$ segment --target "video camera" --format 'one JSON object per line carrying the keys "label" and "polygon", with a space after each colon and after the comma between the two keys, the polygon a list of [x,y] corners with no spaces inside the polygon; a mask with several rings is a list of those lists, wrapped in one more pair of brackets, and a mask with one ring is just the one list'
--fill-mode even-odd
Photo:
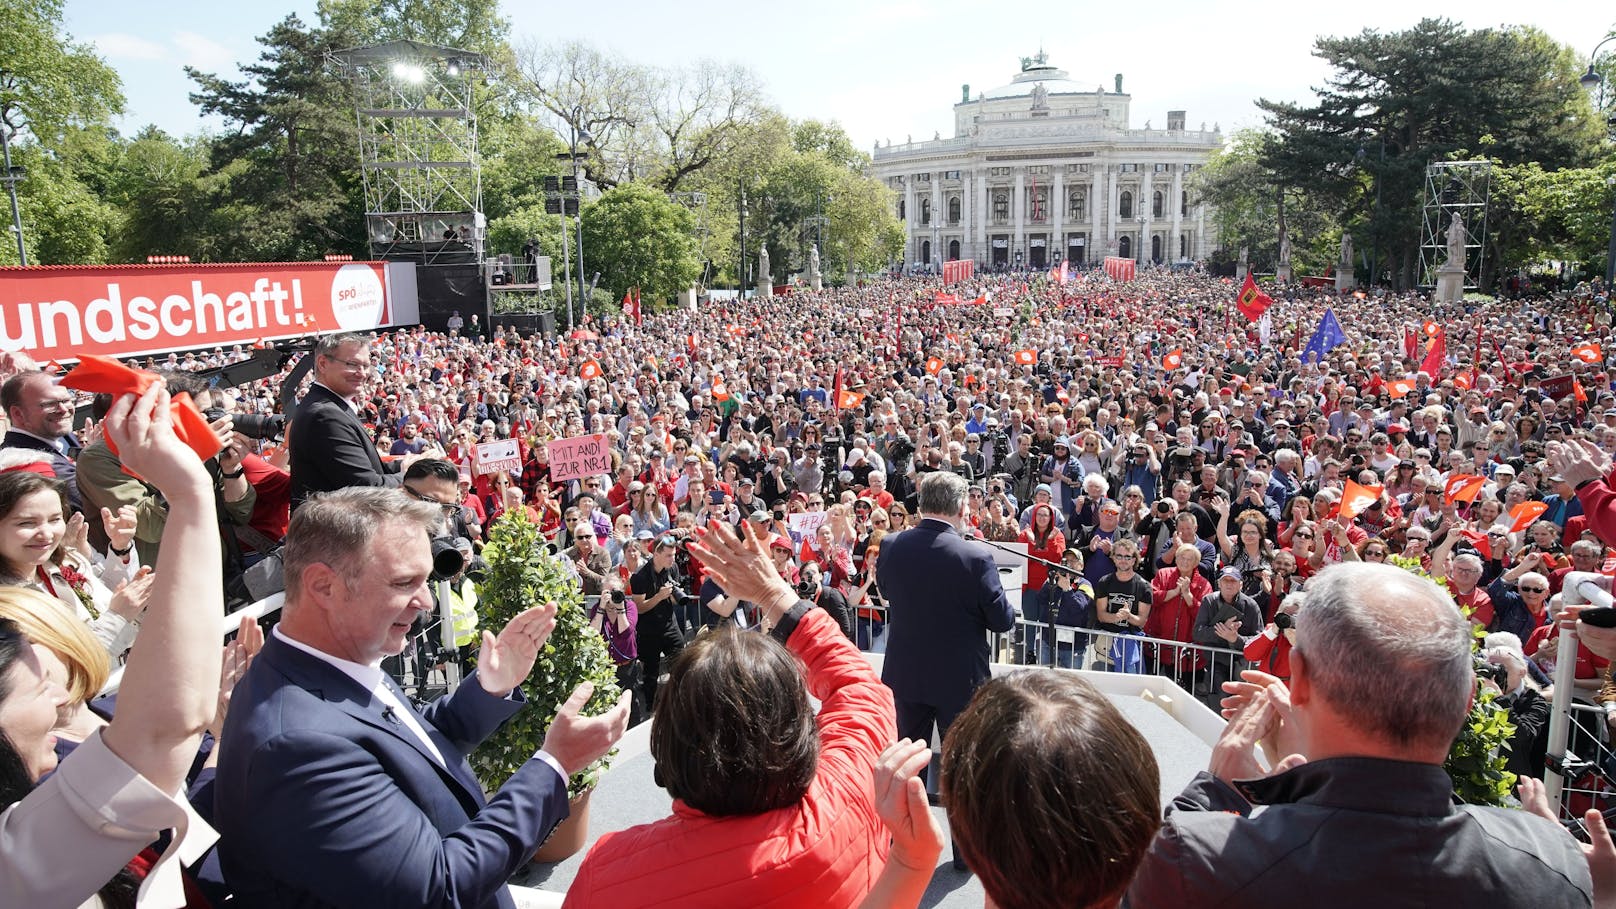
{"label": "video camera", "polygon": [[219,408],[208,408],[203,414],[211,422],[227,416],[231,418],[234,430],[249,438],[257,440],[267,440],[276,438],[284,435],[287,419],[284,414],[251,414],[247,413],[229,414]]}

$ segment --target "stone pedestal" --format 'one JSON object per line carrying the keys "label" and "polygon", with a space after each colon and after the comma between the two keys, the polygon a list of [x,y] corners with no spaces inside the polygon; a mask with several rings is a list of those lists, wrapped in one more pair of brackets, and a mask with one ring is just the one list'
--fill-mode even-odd
{"label": "stone pedestal", "polygon": [[697,308],[698,298],[698,289],[693,286],[679,294],[679,304],[681,307],[693,310]]}
{"label": "stone pedestal", "polygon": [[1433,299],[1434,303],[1456,303],[1463,298],[1465,273],[1463,268],[1455,265],[1445,264],[1437,269],[1437,279]]}
{"label": "stone pedestal", "polygon": [[1292,266],[1288,263],[1282,263],[1277,266],[1276,273],[1276,281],[1280,283],[1288,283],[1292,281],[1293,277]]}
{"label": "stone pedestal", "polygon": [[1347,293],[1352,291],[1357,287],[1352,263],[1348,262],[1341,262],[1337,264],[1335,280],[1335,286],[1338,293]]}
{"label": "stone pedestal", "polygon": [[823,289],[822,276],[822,272],[814,271],[809,278],[809,286],[813,291],[818,292]]}
{"label": "stone pedestal", "polygon": [[755,291],[755,297],[759,299],[772,299],[772,285],[768,279],[764,278],[758,282]]}
{"label": "stone pedestal", "polygon": [[1237,263],[1234,279],[1236,284],[1243,284],[1249,271],[1248,266],[1243,263]]}

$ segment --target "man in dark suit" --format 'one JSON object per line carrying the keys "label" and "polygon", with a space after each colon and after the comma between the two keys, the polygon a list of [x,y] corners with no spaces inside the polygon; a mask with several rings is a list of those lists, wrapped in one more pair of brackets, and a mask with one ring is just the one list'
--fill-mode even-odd
{"label": "man in dark suit", "polygon": [[74,410],[72,393],[58,384],[52,377],[41,371],[27,371],[11,376],[0,387],[0,405],[10,421],[10,427],[0,444],[0,448],[38,451],[51,465],[56,477],[65,487],[72,511],[82,512],[81,496],[75,479],[77,455],[81,448],[80,440],[72,433]]}
{"label": "man in dark suit", "polygon": [[310,494],[357,486],[396,487],[401,484],[402,472],[418,455],[383,464],[369,431],[359,419],[356,399],[372,366],[368,340],[356,334],[342,333],[322,337],[314,350],[314,382],[293,412],[288,431],[291,506],[295,511]]}
{"label": "man in dark suit", "polygon": [[[976,688],[990,677],[988,631],[1008,632],[1016,619],[1003,590],[990,549],[960,536],[968,499],[968,482],[950,471],[937,471],[922,476],[918,487],[920,525],[884,539],[876,570],[878,585],[889,606],[888,641],[882,680],[894,693],[899,737],[929,742],[935,725],[939,740],[946,736],[950,724],[969,702]],[[964,870],[956,852],[955,868]]]}
{"label": "man in dark suit", "polygon": [[611,748],[627,726],[627,699],[600,717],[577,716],[592,689],[581,685],[559,712],[540,749],[487,800],[464,756],[523,705],[518,684],[528,675],[556,620],[554,603],[522,612],[497,636],[484,632],[478,667],[453,693],[418,712],[378,666],[384,656],[400,653],[414,618],[431,608],[429,533],[436,532],[441,509],[396,490],[353,488],[312,499],[293,516],[284,552],[287,597],[282,620],[236,689],[222,737],[216,803],[222,866],[241,906],[514,907],[506,882],[567,813],[567,779]]}

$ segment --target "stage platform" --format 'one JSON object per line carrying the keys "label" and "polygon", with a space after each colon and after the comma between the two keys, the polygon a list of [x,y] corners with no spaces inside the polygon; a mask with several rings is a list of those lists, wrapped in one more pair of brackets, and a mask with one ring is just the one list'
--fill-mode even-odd
{"label": "stage platform", "polygon": [[[1080,673],[1110,698],[1153,747],[1160,770],[1163,803],[1178,793],[1197,772],[1206,767],[1211,748],[1222,728],[1222,719],[1170,681],[1162,677],[1089,672]],[[671,811],[671,798],[652,781],[652,762],[648,751],[649,723],[628,731],[621,745],[619,759],[602,779],[591,799],[590,846],[601,834],[666,817]],[[588,847],[576,857],[553,865],[531,865],[512,880],[520,904],[535,907],[560,905],[560,898],[574,878]],[[983,891],[976,877],[953,872],[946,848],[922,906],[979,909],[983,904]],[[1024,667],[997,665],[992,668],[996,675]],[[871,662],[879,673],[883,657],[870,653]],[[932,809],[946,830],[946,817],[941,808]]]}

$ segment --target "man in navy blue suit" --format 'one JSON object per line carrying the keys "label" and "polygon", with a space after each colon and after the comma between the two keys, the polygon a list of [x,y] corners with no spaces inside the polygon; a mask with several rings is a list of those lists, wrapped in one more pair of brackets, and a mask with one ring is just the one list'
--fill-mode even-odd
{"label": "man in navy blue suit", "polygon": [[433,565],[427,538],[439,522],[440,508],[395,489],[355,488],[314,497],[294,514],[284,551],[286,601],[282,620],[234,692],[220,747],[216,802],[222,868],[242,907],[514,907],[506,882],[567,813],[567,778],[612,748],[627,724],[627,699],[600,717],[577,716],[592,689],[581,685],[561,709],[538,752],[487,799],[464,756],[523,706],[519,686],[556,623],[554,603],[526,610],[495,636],[484,630],[478,668],[452,693],[418,713],[379,665],[383,657],[400,653],[413,620],[433,606],[427,581]]}
{"label": "man in navy blue suit", "polygon": [[[990,675],[988,631],[1007,632],[1014,626],[1015,616],[1003,590],[990,549],[960,536],[967,508],[968,483],[952,472],[940,471],[924,474],[918,486],[920,525],[884,539],[877,566],[877,583],[889,605],[889,637],[882,678],[895,695],[898,737],[929,742],[935,725],[940,741],[955,718]],[[956,853],[955,869],[964,870]]]}

